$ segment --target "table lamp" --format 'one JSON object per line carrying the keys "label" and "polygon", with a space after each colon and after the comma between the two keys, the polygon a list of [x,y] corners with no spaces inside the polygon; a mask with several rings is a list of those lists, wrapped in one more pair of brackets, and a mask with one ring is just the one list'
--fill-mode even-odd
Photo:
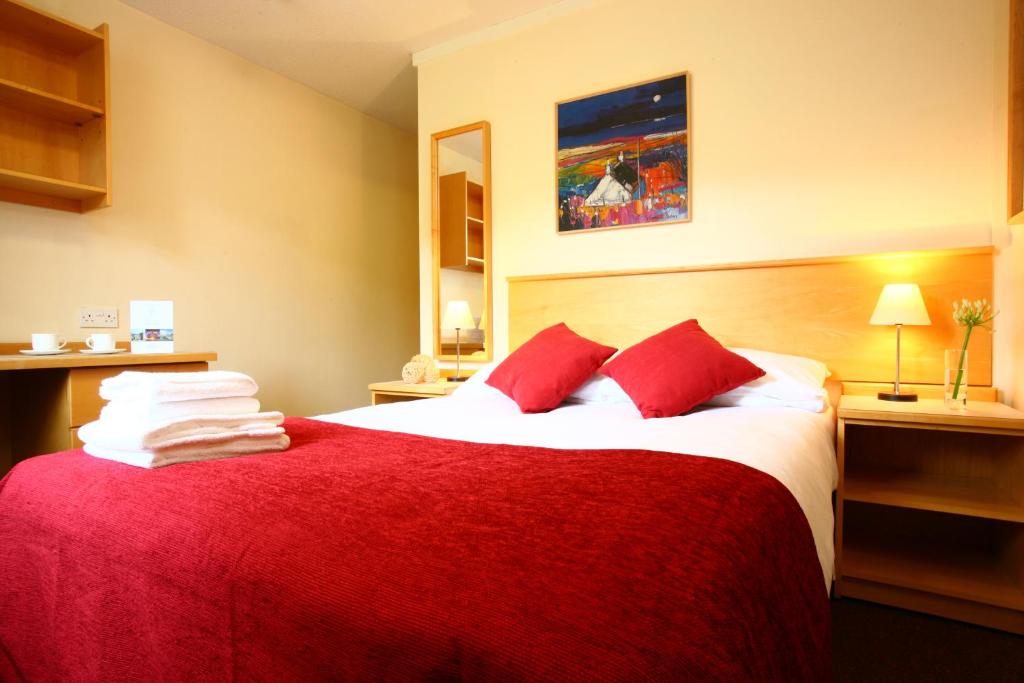
{"label": "table lamp", "polygon": [[476,324],[471,312],[468,301],[462,300],[450,300],[447,304],[441,325],[443,329],[456,329],[456,353],[457,365],[455,377],[449,378],[449,381],[460,382],[468,378],[461,377],[461,368],[460,363],[461,349],[460,330],[476,328]]}
{"label": "table lamp", "polygon": [[879,392],[877,396],[881,400],[908,402],[918,401],[918,396],[913,393],[902,393],[900,387],[900,344],[901,326],[906,325],[931,325],[919,286],[915,284],[885,284],[870,320],[871,325],[896,325],[896,372],[893,392]]}

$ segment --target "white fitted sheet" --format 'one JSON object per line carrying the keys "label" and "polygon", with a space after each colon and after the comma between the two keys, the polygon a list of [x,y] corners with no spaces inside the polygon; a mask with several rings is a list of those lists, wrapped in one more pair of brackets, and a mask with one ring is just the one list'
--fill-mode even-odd
{"label": "white fitted sheet", "polygon": [[809,521],[827,588],[832,583],[834,554],[832,495],[838,477],[834,444],[834,416],[831,408],[820,414],[791,408],[718,407],[701,409],[681,417],[644,420],[632,404],[566,404],[548,413],[522,415],[515,403],[493,388],[482,384],[463,388],[448,397],[367,407],[319,416],[315,419],[366,428],[477,442],[573,449],[640,449],[715,457],[742,463],[771,475],[791,491]]}

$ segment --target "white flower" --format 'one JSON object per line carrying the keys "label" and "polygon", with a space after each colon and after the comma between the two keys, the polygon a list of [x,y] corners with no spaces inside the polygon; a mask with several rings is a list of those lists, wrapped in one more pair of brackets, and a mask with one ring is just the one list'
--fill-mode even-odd
{"label": "white flower", "polygon": [[965,298],[958,304],[953,302],[953,318],[957,325],[972,328],[976,326],[986,327],[999,312],[993,312],[986,299],[979,299],[972,302]]}

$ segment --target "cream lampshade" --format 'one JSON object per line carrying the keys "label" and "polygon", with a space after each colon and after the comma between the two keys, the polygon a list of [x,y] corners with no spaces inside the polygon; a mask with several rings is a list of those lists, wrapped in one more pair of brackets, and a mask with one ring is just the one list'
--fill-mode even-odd
{"label": "cream lampshade", "polygon": [[442,320],[442,328],[447,329],[468,329],[475,328],[476,326],[468,301],[462,300],[452,300],[447,303],[445,313]]}
{"label": "cream lampshade", "polygon": [[467,300],[449,300],[441,324],[442,329],[454,329],[456,333],[456,358],[457,364],[455,377],[448,380],[457,382],[466,380],[461,375],[461,344],[460,333],[461,329],[471,329],[477,327]]}
{"label": "cream lampshade", "polygon": [[871,325],[895,325],[897,333],[896,350],[896,373],[893,392],[878,392],[878,398],[882,400],[911,402],[917,400],[917,395],[913,393],[903,393],[900,389],[900,360],[901,326],[906,325],[931,325],[930,320],[919,286],[913,283],[885,284],[870,320]]}

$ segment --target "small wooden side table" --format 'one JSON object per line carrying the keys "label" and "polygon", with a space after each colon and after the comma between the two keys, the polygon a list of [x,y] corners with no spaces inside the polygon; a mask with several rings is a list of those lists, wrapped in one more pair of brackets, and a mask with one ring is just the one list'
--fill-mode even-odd
{"label": "small wooden side table", "polygon": [[459,383],[445,382],[410,384],[398,380],[393,381],[370,383],[368,387],[371,393],[371,405],[375,405],[441,397],[449,395],[455,391],[460,385]]}
{"label": "small wooden side table", "polygon": [[842,396],[838,412],[838,453],[839,481],[836,499],[836,595],[860,598],[1024,634],[1024,414],[998,402],[971,401],[963,412],[946,408],[941,400],[923,399],[914,403],[893,403],[870,396]]}

